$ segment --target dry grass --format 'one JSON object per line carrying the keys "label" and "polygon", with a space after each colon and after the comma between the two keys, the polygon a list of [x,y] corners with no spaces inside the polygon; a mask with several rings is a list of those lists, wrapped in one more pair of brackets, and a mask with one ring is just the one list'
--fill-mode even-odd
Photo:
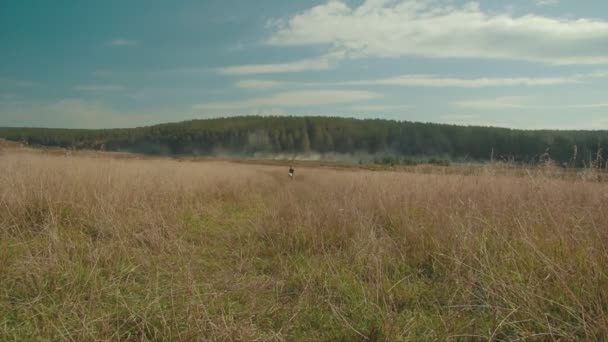
{"label": "dry grass", "polygon": [[121,160],[91,156],[64,157],[22,152],[6,152],[0,159],[0,340],[296,340],[583,340],[600,341],[608,339],[608,187],[602,183],[546,177],[542,172],[513,176],[486,169],[478,175],[330,170],[310,168],[296,170],[296,181],[288,181],[285,168],[220,162],[180,162],[168,160]]}

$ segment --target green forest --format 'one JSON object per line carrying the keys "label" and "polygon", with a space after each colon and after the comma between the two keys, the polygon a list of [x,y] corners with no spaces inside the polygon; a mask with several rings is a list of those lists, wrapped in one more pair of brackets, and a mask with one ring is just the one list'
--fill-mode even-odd
{"label": "green forest", "polygon": [[520,163],[537,163],[551,159],[562,165],[587,166],[597,161],[602,152],[608,150],[608,131],[586,131],[522,130],[488,127],[477,127],[372,119],[362,120],[349,118],[329,117],[242,116],[236,117],[196,120],[125,129],[95,129],[0,128],[0,138],[16,141],[33,146],[41,146],[128,152],[161,155],[233,156],[244,157],[279,155],[335,154],[357,156],[370,156],[399,161],[417,160],[425,158],[454,161],[506,161]]}

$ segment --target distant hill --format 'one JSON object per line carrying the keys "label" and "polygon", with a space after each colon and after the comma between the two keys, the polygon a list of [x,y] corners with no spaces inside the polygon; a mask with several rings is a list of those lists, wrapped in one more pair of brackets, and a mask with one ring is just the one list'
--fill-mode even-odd
{"label": "distant hill", "polygon": [[454,160],[486,161],[491,159],[530,163],[537,162],[548,157],[562,164],[587,165],[596,159],[598,150],[608,151],[608,131],[555,131],[547,130],[533,131],[486,127],[475,127],[374,119],[364,120],[333,117],[282,117],[241,116],[237,117],[197,120],[126,129],[102,129],[96,130],[28,128],[0,128],[0,138],[38,146],[51,146],[81,149],[99,149],[161,155],[209,155],[260,156],[282,155],[286,157],[312,155],[333,155],[352,156],[356,159],[383,156],[398,159],[437,158]]}

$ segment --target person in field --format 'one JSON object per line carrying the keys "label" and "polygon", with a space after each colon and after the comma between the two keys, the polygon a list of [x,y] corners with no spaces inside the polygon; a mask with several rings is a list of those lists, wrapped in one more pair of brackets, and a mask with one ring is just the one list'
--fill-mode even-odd
{"label": "person in field", "polygon": [[290,166],[289,171],[289,175],[290,179],[292,179],[293,181],[294,175],[294,170],[292,166]]}

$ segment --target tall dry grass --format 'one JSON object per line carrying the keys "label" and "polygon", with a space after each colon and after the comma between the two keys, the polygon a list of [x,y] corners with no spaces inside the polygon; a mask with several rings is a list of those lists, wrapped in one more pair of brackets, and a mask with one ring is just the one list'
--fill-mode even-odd
{"label": "tall dry grass", "polygon": [[10,152],[0,157],[0,340],[280,340],[601,340],[608,338],[608,187],[602,183],[549,177],[540,172],[509,175],[488,170],[475,175],[359,171],[298,168],[295,181],[288,181],[285,168],[216,162],[180,162],[168,160],[119,160],[91,155],[66,157]]}

